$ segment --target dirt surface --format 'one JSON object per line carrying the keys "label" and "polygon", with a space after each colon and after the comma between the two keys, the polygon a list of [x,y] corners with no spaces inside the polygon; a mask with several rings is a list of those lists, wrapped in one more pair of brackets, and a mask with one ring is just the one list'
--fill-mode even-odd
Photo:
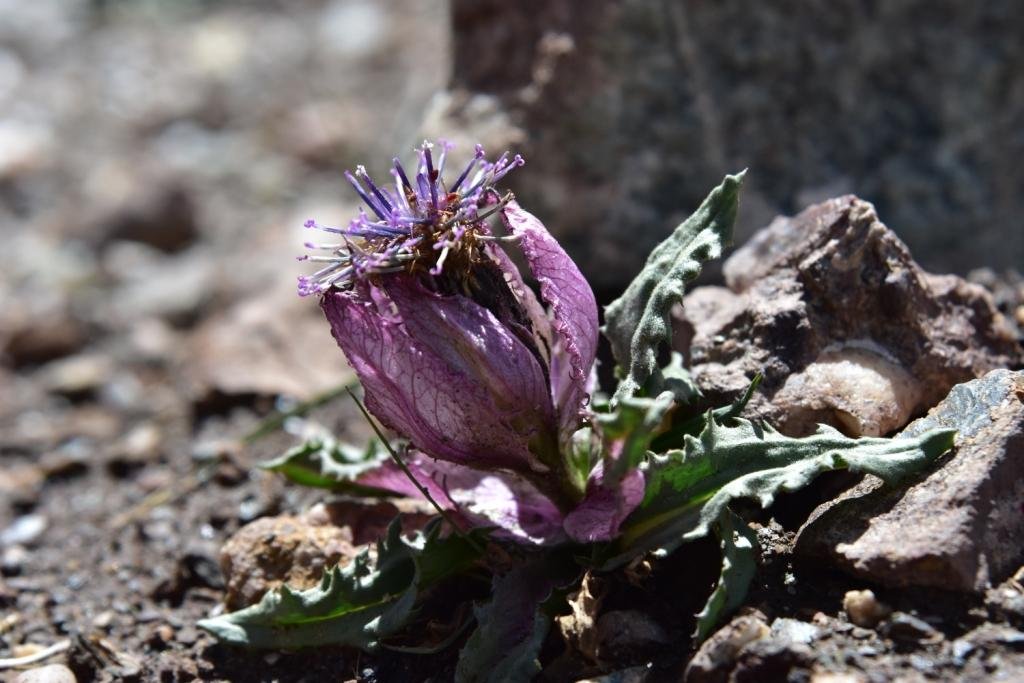
{"label": "dirt surface", "polygon": [[[300,513],[324,498],[254,467],[294,444],[298,433],[315,422],[358,444],[370,435],[350,401],[339,397],[301,417],[279,418],[301,402],[352,380],[314,302],[293,296],[303,219],[345,220],[355,208],[338,171],[410,147],[424,106],[447,76],[447,26],[440,2],[381,2],[126,3],[38,1],[28,4],[0,2],[0,223],[4,244],[0,258],[0,658],[26,656],[67,639],[70,649],[46,661],[67,663],[79,680],[318,680],[409,681],[450,679],[459,644],[431,657],[324,649],[302,653],[247,652],[218,645],[194,624],[221,609],[226,587],[217,561],[220,547],[240,526],[263,516]],[[791,568],[787,544],[814,504],[840,489],[826,484],[808,497],[787,497],[770,514],[756,516],[772,549],[750,601],[770,619],[787,616],[814,624],[831,670],[870,671],[865,680],[947,678],[985,679],[991,672],[1024,670],[1020,641],[992,636],[982,645],[954,648],[955,639],[984,623],[1022,625],[1021,614],[962,596],[878,591],[895,609],[927,620],[943,637],[923,644],[850,625],[841,612],[843,593],[862,584],[812,567]],[[657,639],[622,641],[596,666],[564,650],[557,634],[544,646],[548,680],[566,680],[653,662],[649,680],[678,680],[690,655],[692,620],[716,574],[717,549],[708,544],[691,546],[649,570],[612,577],[603,605],[626,624],[637,611],[656,623]],[[773,680],[778,671],[808,681],[816,665],[802,653],[780,652],[740,663],[749,680]],[[479,595],[478,585],[438,591],[426,614],[451,619],[456,602]],[[0,680],[14,680],[17,670],[4,670]]]}

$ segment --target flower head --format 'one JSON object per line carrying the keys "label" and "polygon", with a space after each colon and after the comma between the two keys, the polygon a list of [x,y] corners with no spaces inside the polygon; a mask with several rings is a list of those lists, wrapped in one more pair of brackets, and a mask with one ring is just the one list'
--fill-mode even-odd
{"label": "flower head", "polygon": [[[523,209],[510,194],[500,195],[494,185],[523,159],[518,156],[487,162],[480,147],[464,171],[449,185],[441,178],[451,145],[443,143],[435,164],[433,145],[423,143],[414,180],[396,159],[394,191],[378,187],[361,167],[347,177],[373,215],[364,210],[344,229],[312,226],[339,235],[341,242],[321,246],[326,267],[300,281],[300,294],[318,293],[334,336],[363,385],[367,409],[387,427],[409,441],[409,455],[417,480],[429,480],[468,521],[497,526],[521,540],[545,543],[567,533],[574,537],[610,537],[623,515],[610,522],[601,510],[631,511],[644,484],[633,480],[627,497],[601,487],[598,471],[581,474],[572,454],[573,435],[586,421],[589,383],[596,353],[598,326],[596,298],[579,269],[537,218]],[[515,241],[540,289],[537,297],[504,249]],[[390,472],[369,473],[364,483],[410,494]],[[509,235],[496,237],[485,219],[498,212]]]}
{"label": "flower head", "polygon": [[345,228],[326,226],[309,219],[304,226],[332,235],[333,240],[325,243],[306,242],[306,247],[312,252],[299,259],[325,263],[319,271],[299,278],[299,294],[304,296],[334,289],[349,289],[364,277],[427,269],[434,275],[440,275],[448,261],[456,270],[463,269],[477,256],[482,238],[490,237],[485,218],[507,201],[497,193],[495,186],[508,172],[525,162],[519,155],[509,159],[507,152],[493,162],[486,161],[482,147],[477,145],[472,159],[449,186],[443,177],[448,155],[453,146],[444,140],[439,142],[440,151],[435,162],[433,144],[425,141],[419,148],[416,172],[412,180],[398,158],[393,159],[393,188],[378,186],[362,166],[344,174],[371,213],[363,209]]}

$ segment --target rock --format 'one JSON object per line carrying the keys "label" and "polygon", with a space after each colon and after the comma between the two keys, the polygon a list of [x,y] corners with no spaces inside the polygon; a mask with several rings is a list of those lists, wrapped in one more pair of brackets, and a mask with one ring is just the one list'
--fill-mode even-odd
{"label": "rock", "polygon": [[384,536],[389,523],[402,512],[403,530],[409,532],[422,528],[434,512],[427,502],[409,501],[388,502],[338,501],[327,505],[317,504],[300,516],[285,515],[259,518],[243,527],[226,542],[220,552],[220,567],[227,585],[226,605],[233,610],[257,602],[269,589],[284,583],[296,588],[308,588],[316,585],[325,570],[337,564],[344,564],[357,554],[361,546],[373,543]]}
{"label": "rock", "polygon": [[20,545],[13,545],[5,547],[0,555],[0,574],[9,577],[19,575],[31,558],[29,551]]}
{"label": "rock", "polygon": [[867,677],[860,673],[848,672],[826,672],[822,671],[813,673],[810,679],[810,683],[867,683]]}
{"label": "rock", "polygon": [[84,326],[67,314],[53,314],[23,318],[5,318],[3,330],[0,334],[0,356],[14,367],[39,364],[67,356],[77,351],[86,343],[87,335]]}
{"label": "rock", "polygon": [[729,679],[730,683],[756,683],[773,680],[789,680],[793,669],[809,667],[814,658],[813,652],[808,645],[772,639],[756,640],[744,647],[737,658],[736,666]]}
{"label": "rock", "polygon": [[1024,626],[1024,585],[1020,582],[1024,581],[1024,565],[1014,575],[998,586],[987,591],[985,599],[986,605],[1004,619]]}
{"label": "rock", "polygon": [[79,397],[96,391],[108,380],[114,369],[114,362],[109,356],[96,354],[82,354],[51,362],[42,368],[42,383],[48,391],[71,397]]}
{"label": "rock", "polygon": [[225,313],[212,318],[199,328],[187,346],[193,360],[189,365],[189,377],[197,403],[214,402],[218,396],[261,395],[284,395],[304,399],[338,387],[355,378],[330,335],[330,330],[318,308],[300,300],[293,291],[271,295],[265,293],[239,303]]}
{"label": "rock", "polygon": [[858,626],[866,628],[874,628],[879,622],[888,617],[892,610],[889,606],[879,601],[871,590],[863,590],[859,591],[849,591],[844,595],[843,608],[852,623]]}
{"label": "rock", "polygon": [[1024,344],[1024,275],[1013,269],[998,273],[990,268],[981,268],[970,271],[967,276],[969,281],[982,285],[992,293],[994,302],[997,308],[1006,318],[1009,324],[1016,329],[1018,339]]}
{"label": "rock", "polygon": [[23,672],[14,679],[14,683],[76,683],[77,679],[69,668],[60,664],[54,664],[31,669]]}
{"label": "rock", "polygon": [[357,549],[353,544],[351,530],[307,515],[297,517],[286,515],[260,518],[244,526],[225,543],[220,552],[220,565],[227,587],[225,601],[228,608],[234,610],[256,603],[267,591],[284,583],[294,588],[305,589],[315,586],[326,569],[340,563],[345,564],[355,556]]}
{"label": "rock", "polygon": [[776,618],[771,625],[771,637],[778,640],[793,643],[797,643],[808,644],[814,641],[820,634],[820,629],[813,624],[790,618]]}
{"label": "rock", "polygon": [[648,615],[638,610],[613,610],[603,614],[597,619],[596,629],[599,642],[598,653],[603,661],[615,661],[628,656],[636,656],[646,653],[653,653],[670,641],[664,629]]}
{"label": "rock", "polygon": [[34,513],[21,516],[0,532],[0,546],[27,545],[31,544],[40,538],[47,528],[48,520],[44,515]]}
{"label": "rock", "polygon": [[648,680],[650,672],[650,667],[646,665],[624,669],[596,677],[583,679],[578,680],[576,683],[643,683]]}
{"label": "rock", "polygon": [[215,296],[224,265],[212,251],[199,246],[169,255],[150,245],[126,241],[117,241],[107,247],[104,262],[106,269],[119,280],[120,284],[109,302],[107,316],[112,326],[127,326],[147,318],[161,319],[182,327],[192,327]]}
{"label": "rock", "polygon": [[763,614],[755,611],[748,614],[738,616],[714,633],[702,644],[687,666],[684,676],[685,683],[718,683],[726,681],[735,664],[740,651],[750,643],[769,637],[772,633]]}
{"label": "rock", "polygon": [[1024,650],[1024,632],[1003,624],[986,623],[979,626],[965,635],[962,639],[976,646],[991,648],[998,645],[1008,646],[1015,649]]}
{"label": "rock", "polygon": [[99,226],[93,229],[102,231],[104,243],[120,240],[126,240],[143,243],[165,252],[174,252],[183,249],[193,243],[199,236],[196,207],[192,191],[180,182],[172,179],[161,182],[143,183],[139,185],[142,191],[125,204],[117,203],[111,207],[109,213],[102,213],[93,219]]}
{"label": "rock", "polygon": [[529,172],[508,176],[522,203],[554,229],[598,290],[614,296],[637,270],[652,247],[728,172],[751,167],[741,201],[740,238],[772,216],[829,193],[856,190],[879,205],[929,267],[964,271],[979,264],[1010,268],[1024,262],[1023,195],[1010,189],[1024,186],[1018,144],[992,145],[991,140],[1015,140],[1016,124],[1024,114],[1024,99],[1007,100],[1005,84],[1014,81],[1022,51],[1019,38],[1020,9],[1013,2],[980,5],[912,0],[884,7],[851,2],[792,6],[767,3],[744,8],[723,3],[588,2],[584,12],[575,0],[457,0],[452,3],[453,57],[452,92],[431,131],[471,130],[477,118],[467,111],[476,97],[489,97],[494,103],[484,122],[504,117],[520,134]]}
{"label": "rock", "polygon": [[941,642],[944,638],[943,634],[922,619],[900,612],[895,612],[884,626],[882,630],[883,634],[895,641],[906,644],[933,644]]}
{"label": "rock", "polygon": [[872,205],[849,195],[819,204],[790,219],[779,219],[753,237],[724,264],[728,288],[698,288],[686,297],[676,344],[688,359],[695,379],[711,403],[718,404],[738,397],[756,371],[764,374],[761,392],[749,406],[750,415],[766,419],[787,435],[806,435],[821,421],[853,435],[882,435],[898,429],[942,399],[955,384],[970,380],[990,370],[1022,362],[1023,353],[984,289],[954,276],[934,276],[922,271],[898,237],[880,222]]}
{"label": "rock", "polygon": [[958,433],[955,451],[940,466],[908,489],[886,489],[878,479],[870,476],[838,498],[817,508],[799,532],[796,553],[825,560],[857,576],[888,586],[928,586],[953,590],[979,592],[1007,577],[1024,562],[1024,546],[1015,540],[1024,536],[1024,518],[1020,508],[1024,487],[1024,373],[998,369],[977,380],[958,385],[931,413],[908,426],[901,434],[911,436],[936,427],[956,428]]}

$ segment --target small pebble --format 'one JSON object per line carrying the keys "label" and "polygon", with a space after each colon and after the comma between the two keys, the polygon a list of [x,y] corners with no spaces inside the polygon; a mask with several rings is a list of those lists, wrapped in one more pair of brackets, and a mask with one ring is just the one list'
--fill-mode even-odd
{"label": "small pebble", "polygon": [[798,643],[809,644],[819,636],[820,632],[819,628],[813,624],[789,618],[777,618],[771,625],[771,636],[792,643]]}
{"label": "small pebble", "polygon": [[4,576],[11,577],[19,575],[29,559],[29,553],[22,545],[13,545],[4,549],[2,556],[0,556],[0,572]]}
{"label": "small pebble", "polygon": [[897,612],[891,618],[884,628],[885,635],[897,641],[907,643],[920,643],[924,644],[941,642],[944,638],[943,634],[923,620],[908,614]]}
{"label": "small pebble", "polygon": [[19,544],[27,545],[38,539],[47,527],[47,518],[40,514],[28,514],[18,518],[0,533],[0,545],[7,546]]}
{"label": "small pebble", "polygon": [[873,628],[891,613],[891,608],[879,601],[871,590],[849,591],[844,595],[843,606],[852,623],[865,628]]}
{"label": "small pebble", "polygon": [[100,629],[107,629],[113,621],[114,617],[114,612],[110,610],[105,610],[94,617],[92,623],[95,628]]}
{"label": "small pebble", "polygon": [[952,649],[953,661],[956,666],[962,666],[966,663],[966,658],[976,649],[975,645],[968,641],[961,638],[953,642]]}
{"label": "small pebble", "polygon": [[60,664],[54,664],[35,668],[25,671],[20,674],[14,679],[14,683],[77,683],[76,677],[68,667]]}

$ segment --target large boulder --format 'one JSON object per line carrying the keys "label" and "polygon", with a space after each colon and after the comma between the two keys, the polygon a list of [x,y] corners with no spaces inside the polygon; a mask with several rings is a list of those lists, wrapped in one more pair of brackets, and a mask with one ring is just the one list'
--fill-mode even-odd
{"label": "large boulder", "polygon": [[1024,63],[1024,41],[1020,41],[1024,4],[1010,1],[967,3],[950,0],[898,0],[881,3],[840,0],[787,3],[657,2],[646,0],[452,0],[453,78],[449,94],[439,98],[426,133],[482,138],[490,147],[512,144],[527,157],[530,171],[508,177],[525,204],[557,231],[600,294],[615,295],[642,264],[647,253],[726,173],[749,167],[740,219],[740,239],[772,217],[851,190],[875,202],[930,269],[963,273],[976,266],[1012,267],[1024,262],[1024,234],[1018,222],[1024,211],[1024,169],[1018,123],[1024,114],[1018,75]]}

